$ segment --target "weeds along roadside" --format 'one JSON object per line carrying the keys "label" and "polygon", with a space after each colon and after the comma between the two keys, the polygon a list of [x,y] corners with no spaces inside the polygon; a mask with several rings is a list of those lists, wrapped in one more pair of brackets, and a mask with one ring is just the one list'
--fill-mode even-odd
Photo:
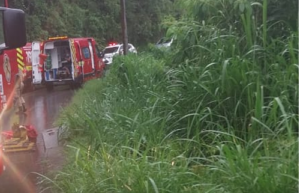
{"label": "weeds along roadside", "polygon": [[[231,108],[211,96],[205,97],[211,87],[204,84],[211,84],[204,72],[203,79],[197,80],[199,76],[192,76],[196,69],[187,70],[184,66],[174,70],[165,70],[162,62],[157,62],[157,67],[155,71],[151,71],[154,60],[148,57],[132,58],[123,61],[119,68],[113,68],[106,80],[97,80],[89,83],[75,96],[74,101],[81,101],[70,114],[66,114],[67,121],[72,129],[72,137],[82,135],[87,137],[82,141],[75,138],[76,143],[72,145],[73,159],[74,163],[68,166],[65,173],[61,173],[57,176],[59,187],[66,189],[71,192],[80,187],[86,191],[99,192],[108,192],[113,186],[116,190],[129,191],[136,190],[136,192],[147,189],[160,189],[168,185],[172,191],[182,191],[180,183],[185,183],[190,192],[202,192],[214,187],[217,191],[224,187],[215,186],[225,180],[228,189],[246,187],[245,183],[262,183],[253,184],[253,188],[272,190],[270,187],[278,188],[276,179],[289,184],[295,182],[296,163],[297,157],[297,140],[293,137],[287,137],[289,127],[293,125],[293,114],[284,112],[283,106],[280,98],[276,98],[265,106],[260,106],[263,87],[253,87],[252,92],[261,93],[252,99],[255,108],[263,109],[262,119],[250,117],[251,124],[257,124],[258,130],[251,132],[252,127],[246,128],[244,132],[236,131],[234,125],[237,121],[230,118],[238,116],[239,106],[246,106],[240,102]],[[83,176],[68,181],[68,175]],[[181,81],[182,75],[191,75],[188,80]],[[193,83],[193,77],[196,87],[183,82]],[[146,72],[150,76],[146,77],[140,71]],[[197,86],[196,82],[202,82],[202,85]],[[75,186],[69,186],[74,183],[81,185]],[[267,169],[270,175],[264,175]],[[100,92],[92,94],[91,90]],[[222,115],[223,111],[227,112],[226,116]],[[141,66],[147,69],[137,69]],[[253,113],[259,110],[251,109]],[[250,112],[244,112],[245,117]],[[247,132],[253,135],[246,136]]]}
{"label": "weeds along roadside", "polygon": [[[175,55],[168,63],[173,66],[179,63],[182,73],[178,73],[174,82],[181,82],[174,90],[178,95],[177,106],[174,111],[174,120],[182,120],[176,122],[179,128],[188,125],[187,129],[179,134],[201,141],[202,148],[208,146],[205,154],[213,164],[208,167],[217,175],[211,175],[218,188],[232,192],[277,192],[284,191],[291,192],[296,191],[298,187],[297,183],[298,169],[297,163],[298,159],[298,93],[298,32],[289,31],[282,36],[277,35],[268,36],[282,25],[281,20],[276,23],[268,22],[265,15],[260,24],[256,19],[246,21],[245,18],[254,18],[250,14],[251,10],[247,10],[240,15],[241,22],[226,27],[221,21],[222,29],[208,20],[187,22],[192,18],[186,18],[184,22],[176,22],[170,30],[170,35],[177,38],[177,45],[174,49]],[[266,14],[267,1],[263,1],[261,16]],[[192,154],[198,157],[200,151],[196,147]],[[271,171],[271,176],[263,176],[265,171]],[[209,14],[218,15],[222,10],[217,13],[207,11]],[[224,19],[230,18],[223,12]],[[281,168],[282,164],[288,167]],[[245,30],[238,31],[233,28]],[[274,169],[280,167],[280,170]],[[179,100],[183,98],[187,100]]]}
{"label": "weeds along roadside", "polygon": [[182,22],[174,25],[181,35],[172,51],[174,53],[165,60],[163,56],[157,59],[149,54],[134,55],[118,59],[106,78],[89,82],[75,96],[73,104],[64,113],[61,120],[68,123],[71,140],[70,148],[72,160],[63,173],[59,173],[54,184],[65,192],[145,192],[294,192],[298,187],[298,139],[296,135],[298,131],[298,37],[295,32],[286,37],[267,38],[265,29],[266,21],[262,21],[262,28],[241,18],[241,25],[246,32],[242,33],[235,30],[230,31],[213,24],[192,23]]}

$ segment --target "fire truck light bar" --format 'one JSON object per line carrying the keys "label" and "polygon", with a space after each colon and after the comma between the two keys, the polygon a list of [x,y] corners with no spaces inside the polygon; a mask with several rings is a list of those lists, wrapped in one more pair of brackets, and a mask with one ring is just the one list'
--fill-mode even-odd
{"label": "fire truck light bar", "polygon": [[68,38],[68,36],[59,36],[57,37],[53,37],[47,38],[50,40],[64,39]]}
{"label": "fire truck light bar", "polygon": [[115,42],[111,42],[107,45],[112,46],[114,46],[118,44]]}

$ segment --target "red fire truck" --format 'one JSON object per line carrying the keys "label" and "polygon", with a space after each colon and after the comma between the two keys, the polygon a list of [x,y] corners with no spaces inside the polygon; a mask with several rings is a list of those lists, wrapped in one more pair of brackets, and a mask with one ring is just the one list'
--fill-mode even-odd
{"label": "red fire truck", "polygon": [[[22,73],[22,70],[18,66],[18,57],[22,57],[21,53],[17,53],[17,58],[16,55],[12,56],[11,53],[6,53],[5,50],[9,50],[24,46],[26,43],[25,17],[25,13],[21,10],[4,8],[5,7],[0,7],[0,14],[2,19],[0,21],[0,52],[1,50],[0,59],[0,75],[0,85],[1,107],[1,112],[3,111],[3,107],[7,102],[11,100],[14,90],[13,91],[14,85],[14,73],[18,72]],[[0,136],[0,175],[3,170],[3,166],[1,140]]]}
{"label": "red fire truck", "polygon": [[87,80],[100,77],[104,72],[105,67],[100,50],[98,48],[94,39],[90,37],[73,38],[69,38],[65,36],[60,37],[54,37],[42,42],[32,42],[32,82],[34,84],[42,84],[46,85],[47,89],[51,90],[55,84],[69,84],[73,87],[79,86]]}
{"label": "red fire truck", "polygon": [[[16,74],[20,74],[22,72],[23,81],[24,85],[24,90],[30,90],[33,88],[32,85],[32,74],[31,51],[31,43],[27,43],[25,46],[18,48],[14,49],[6,50],[3,51],[3,71],[4,72],[0,71],[0,83],[1,82],[5,84],[0,84],[1,102],[0,111],[5,106],[6,106],[10,107],[11,105],[11,94],[14,88],[14,78]],[[1,78],[1,74],[5,75],[3,76]],[[4,78],[7,81],[3,81]]]}
{"label": "red fire truck", "polygon": [[[14,93],[15,82],[15,78],[17,74],[23,75],[23,70],[25,65],[24,60],[26,57],[25,53],[21,46],[20,48],[15,48],[15,46],[21,45],[19,44],[15,44],[13,49],[11,48],[6,48],[2,49],[2,51],[0,55],[0,64],[2,64],[2,66],[0,66],[0,94],[1,100],[0,107],[0,111],[1,113],[5,106],[6,107],[10,107],[12,104],[12,100]],[[0,45],[0,49],[7,44],[6,42]],[[24,21],[20,21],[16,23],[21,23]],[[17,30],[14,34],[18,34]],[[14,40],[18,42],[18,39]]]}
{"label": "red fire truck", "polygon": [[24,57],[22,53],[21,54],[21,49],[18,48],[18,50],[16,49],[7,50],[3,51],[2,55],[0,55],[0,61],[2,61],[2,66],[0,66],[0,88],[1,104],[0,108],[1,112],[5,107],[10,107],[12,103],[14,93],[15,81],[15,76],[18,74],[22,73],[23,69],[23,59]]}

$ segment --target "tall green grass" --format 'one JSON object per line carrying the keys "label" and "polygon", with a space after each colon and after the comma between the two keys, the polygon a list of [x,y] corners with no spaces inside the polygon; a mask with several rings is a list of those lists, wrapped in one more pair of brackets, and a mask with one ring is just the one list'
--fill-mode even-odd
{"label": "tall green grass", "polygon": [[[192,14],[173,25],[170,29],[176,41],[169,51],[161,51],[152,47],[149,52],[117,57],[105,78],[88,82],[75,96],[71,105],[64,111],[58,123],[67,125],[66,133],[67,149],[70,154],[68,163],[63,171],[56,175],[53,188],[57,192],[202,192],[239,192],[243,193],[254,192],[296,192],[298,188],[298,97],[299,93],[298,82],[298,35],[291,31],[283,36],[268,36],[272,25],[267,16],[268,1],[234,4],[234,9],[227,12],[233,1],[190,1],[185,2],[184,6],[193,5]],[[213,9],[217,12],[213,18],[205,16],[213,14]],[[196,21],[198,17],[203,17],[203,22]],[[227,24],[219,23],[225,19]],[[201,13],[195,8],[201,8]]]}

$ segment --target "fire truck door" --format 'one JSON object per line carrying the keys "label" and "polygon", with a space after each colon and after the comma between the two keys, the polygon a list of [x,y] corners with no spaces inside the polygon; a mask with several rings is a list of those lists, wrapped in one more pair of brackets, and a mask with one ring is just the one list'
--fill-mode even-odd
{"label": "fire truck door", "polygon": [[79,64],[81,71],[82,76],[83,74],[83,79],[84,77],[84,65],[83,67],[84,63],[83,61],[82,50],[81,51],[80,46],[79,42],[76,42],[76,47],[78,51],[79,55]]}
{"label": "fire truck door", "polygon": [[40,84],[42,81],[42,71],[40,70],[41,68],[39,67],[40,63],[40,56],[39,58],[40,52],[40,42],[36,41],[32,43],[32,78],[33,84]]}
{"label": "fire truck door", "polygon": [[94,56],[94,52],[91,40],[88,40],[89,48],[91,56],[92,68],[92,70],[95,70],[95,65]]}

